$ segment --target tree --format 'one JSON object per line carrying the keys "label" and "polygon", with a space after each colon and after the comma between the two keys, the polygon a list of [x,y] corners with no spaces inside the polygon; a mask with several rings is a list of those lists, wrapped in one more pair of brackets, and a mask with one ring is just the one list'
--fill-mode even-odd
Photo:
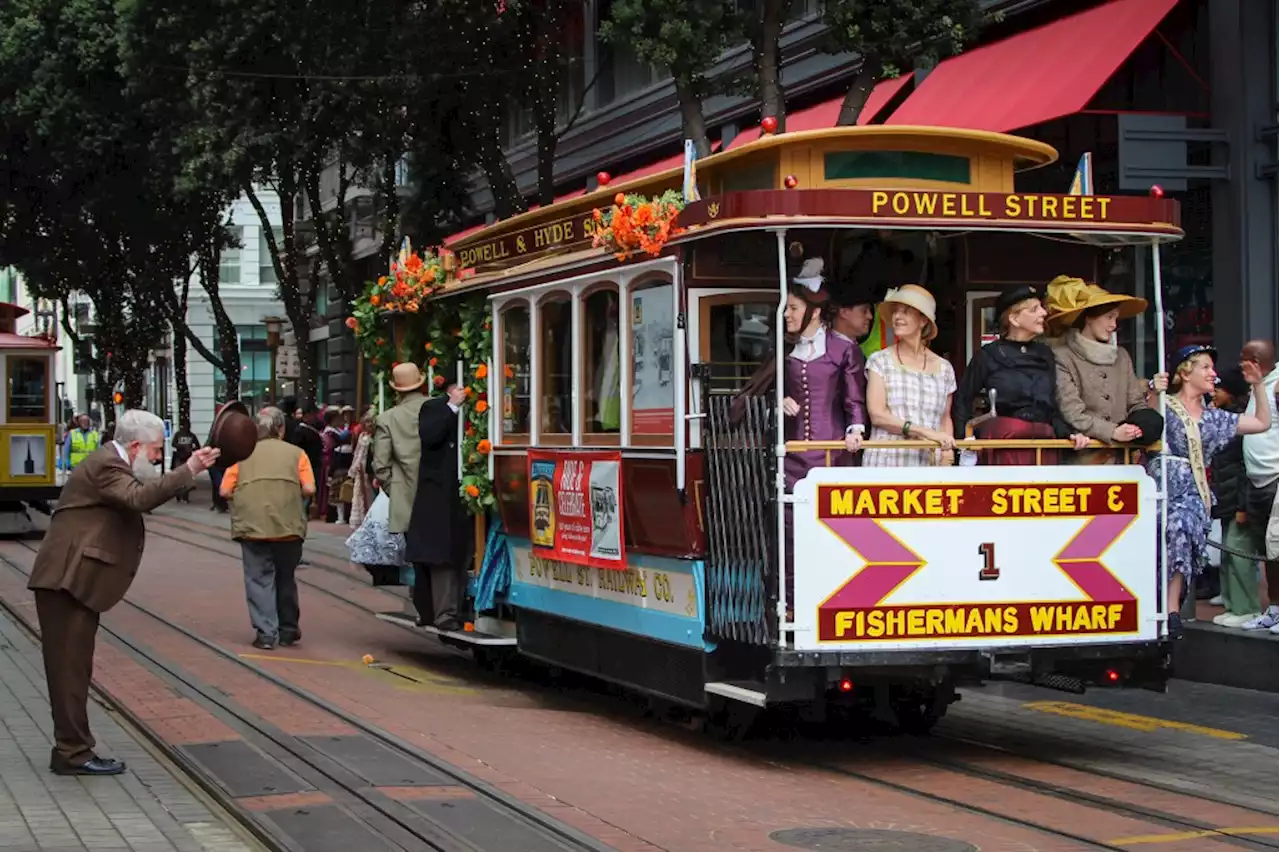
{"label": "tree", "polygon": [[752,63],[755,85],[760,102],[762,118],[773,117],[777,122],[777,132],[784,132],[786,128],[786,94],[781,75],[781,37],[793,0],[753,0],[741,14],[741,19],[751,47]]}
{"label": "tree", "polygon": [[600,38],[611,44],[627,47],[643,62],[668,69],[674,80],[685,138],[693,140],[699,157],[710,155],[711,147],[701,101],[714,90],[707,74],[721,54],[740,39],[742,28],[736,5],[732,0],[693,0],[687,3],[676,0],[615,0],[611,7],[610,17],[600,28]]}
{"label": "tree", "polygon": [[832,0],[823,7],[834,49],[858,53],[862,60],[858,73],[842,104],[839,125],[851,125],[855,123],[877,81],[883,78],[892,78],[905,69],[917,66],[927,67],[948,56],[958,54],[975,35],[982,18],[982,0]]}

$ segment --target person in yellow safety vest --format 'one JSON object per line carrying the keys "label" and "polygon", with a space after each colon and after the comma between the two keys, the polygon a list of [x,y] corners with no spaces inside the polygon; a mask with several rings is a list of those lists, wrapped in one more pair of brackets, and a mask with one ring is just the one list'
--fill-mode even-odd
{"label": "person in yellow safety vest", "polygon": [[85,458],[100,447],[100,437],[98,433],[90,428],[90,417],[86,414],[79,414],[76,419],[76,428],[69,432],[66,439],[66,454],[68,470],[72,470]]}

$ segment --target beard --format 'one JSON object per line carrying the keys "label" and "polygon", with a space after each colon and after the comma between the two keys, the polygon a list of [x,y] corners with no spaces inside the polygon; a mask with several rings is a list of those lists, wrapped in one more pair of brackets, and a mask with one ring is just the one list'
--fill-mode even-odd
{"label": "beard", "polygon": [[160,473],[156,464],[151,463],[144,454],[140,452],[135,458],[132,463],[132,471],[135,478],[142,482],[148,482],[160,478]]}

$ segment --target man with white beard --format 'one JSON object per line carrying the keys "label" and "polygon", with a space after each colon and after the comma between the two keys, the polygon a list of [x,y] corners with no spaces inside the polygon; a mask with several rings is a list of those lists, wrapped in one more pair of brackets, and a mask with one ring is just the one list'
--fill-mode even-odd
{"label": "man with white beard", "polygon": [[162,476],[155,469],[164,452],[164,423],[156,415],[140,410],[128,410],[118,419],[112,440],[82,460],[65,483],[27,585],[34,591],[55,737],[50,769],[62,775],[114,775],[125,771],[122,761],[96,756],[88,722],[87,704],[99,617],[123,598],[139,568],[145,537],[143,514],[191,487],[194,477],[209,467],[221,454],[214,448],[197,449],[185,464]]}

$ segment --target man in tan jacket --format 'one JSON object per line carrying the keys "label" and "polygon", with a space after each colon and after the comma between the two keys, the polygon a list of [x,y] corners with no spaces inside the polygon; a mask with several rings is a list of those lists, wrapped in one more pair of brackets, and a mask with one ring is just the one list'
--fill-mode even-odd
{"label": "man in tan jacket", "polygon": [[112,440],[85,458],[66,480],[27,585],[34,591],[56,740],[50,769],[62,775],[114,775],[125,771],[121,761],[96,756],[88,721],[87,702],[92,673],[96,634],[101,614],[123,599],[138,570],[145,542],[144,514],[191,487],[194,477],[208,468],[218,457],[219,451],[210,447],[195,451],[186,463],[162,477],[154,469],[164,452],[164,425],[161,419],[146,411],[128,410],[118,419]]}
{"label": "man in tan jacket", "polygon": [[374,473],[381,489],[387,493],[390,503],[389,510],[388,531],[393,534],[403,534],[408,530],[418,481],[422,450],[419,429],[420,411],[427,398],[421,391],[426,378],[416,364],[400,363],[392,369],[391,387],[399,394],[397,404],[377,417],[373,441]]}

